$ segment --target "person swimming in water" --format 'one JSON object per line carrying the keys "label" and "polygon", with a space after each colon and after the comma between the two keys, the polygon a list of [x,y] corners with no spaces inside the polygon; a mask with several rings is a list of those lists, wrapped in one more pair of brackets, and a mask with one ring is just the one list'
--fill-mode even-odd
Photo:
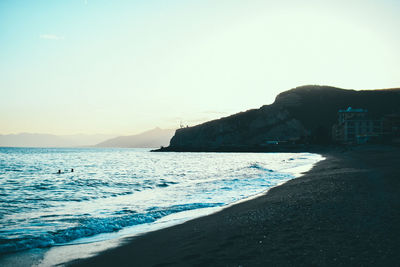
{"label": "person swimming in water", "polygon": [[58,170],[58,174],[61,174],[61,170]]}

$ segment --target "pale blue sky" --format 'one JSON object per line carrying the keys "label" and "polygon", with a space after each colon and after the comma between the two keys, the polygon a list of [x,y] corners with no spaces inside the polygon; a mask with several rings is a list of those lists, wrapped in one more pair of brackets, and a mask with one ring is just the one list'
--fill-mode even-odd
{"label": "pale blue sky", "polygon": [[62,134],[85,133],[133,134],[158,126],[164,128],[176,128],[181,123],[192,125],[271,103],[279,92],[305,84],[325,84],[344,88],[363,89],[400,87],[400,0],[324,1],[251,1],[225,0],[181,1],[63,0],[33,1],[1,0],[0,5],[0,134],[27,132]]}

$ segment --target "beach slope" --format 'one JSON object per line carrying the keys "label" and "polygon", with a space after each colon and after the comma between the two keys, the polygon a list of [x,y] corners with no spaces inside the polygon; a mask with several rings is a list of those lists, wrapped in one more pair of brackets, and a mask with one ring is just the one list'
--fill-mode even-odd
{"label": "beach slope", "polygon": [[183,224],[127,239],[121,247],[106,251],[95,257],[69,263],[75,266],[398,266],[400,262],[400,148],[378,146],[323,153],[326,158],[305,175],[274,188],[261,197],[235,205],[215,214],[190,221]]}

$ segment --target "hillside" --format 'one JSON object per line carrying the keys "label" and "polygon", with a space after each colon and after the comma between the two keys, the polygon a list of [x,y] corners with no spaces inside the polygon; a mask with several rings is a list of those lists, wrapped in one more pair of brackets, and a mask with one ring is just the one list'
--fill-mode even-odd
{"label": "hillside", "polygon": [[269,140],[304,140],[308,143],[330,143],[332,125],[337,121],[337,110],[349,107],[368,109],[370,116],[378,117],[388,114],[400,112],[400,89],[363,90],[359,91],[343,89],[326,86],[309,85],[295,88],[284,92],[278,95],[273,104],[264,106],[260,108],[246,111],[231,116],[208,122],[193,127],[178,129],[171,141],[170,146],[163,150],[172,151],[225,151],[245,150],[249,147],[257,147],[264,144]]}
{"label": "hillside", "polygon": [[96,145],[96,147],[111,147],[132,148],[154,148],[162,146],[167,146],[169,143],[171,138],[174,134],[175,130],[169,129],[164,129],[156,128],[151,130],[150,130],[137,135],[124,136],[120,136],[107,140]]}

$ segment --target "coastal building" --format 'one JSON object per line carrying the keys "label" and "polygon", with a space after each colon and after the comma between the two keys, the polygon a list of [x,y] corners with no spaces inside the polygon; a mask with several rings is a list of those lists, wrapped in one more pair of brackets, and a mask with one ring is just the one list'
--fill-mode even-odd
{"label": "coastal building", "polygon": [[362,144],[376,141],[382,136],[383,126],[383,120],[369,117],[368,110],[359,108],[355,109],[351,107],[346,108],[348,109],[342,109],[338,111],[338,123],[333,126],[332,131],[332,135],[335,142],[346,144]]}

